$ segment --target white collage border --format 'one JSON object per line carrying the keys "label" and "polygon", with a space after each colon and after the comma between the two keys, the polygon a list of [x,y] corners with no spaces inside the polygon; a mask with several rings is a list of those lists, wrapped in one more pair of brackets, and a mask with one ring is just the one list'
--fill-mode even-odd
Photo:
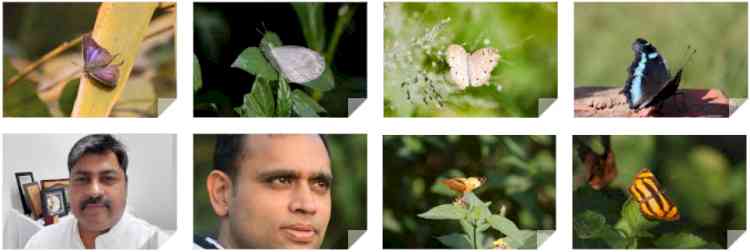
{"label": "white collage border", "polygon": [[[0,133],[168,133],[177,134],[177,167],[178,189],[177,233],[159,250],[168,251],[184,251],[192,249],[193,183],[193,134],[224,133],[364,133],[368,135],[367,231],[350,249],[354,251],[382,251],[382,196],[383,176],[382,135],[478,134],[493,135],[556,135],[556,193],[556,232],[540,247],[539,251],[572,251],[572,135],[584,134],[651,135],[750,135],[749,109],[747,105],[741,107],[729,118],[658,118],[636,119],[614,118],[573,118],[574,65],[574,0],[548,1],[510,1],[515,2],[557,2],[558,20],[558,99],[540,118],[383,118],[383,0],[368,1],[367,12],[368,32],[367,56],[368,100],[350,118],[303,118],[281,119],[215,118],[193,118],[192,69],[193,31],[193,1],[177,0],[177,100],[158,118],[108,118],[86,119],[34,118],[0,118]],[[747,235],[743,235],[729,250],[744,251],[750,247]],[[744,1],[700,1],[705,2],[748,2]],[[609,1],[575,1],[580,2],[613,2]],[[646,1],[615,1],[620,2],[650,2]],[[253,1],[224,1],[223,2],[253,2]],[[691,2],[687,1],[659,1],[664,2]],[[0,143],[0,154],[3,147]]]}

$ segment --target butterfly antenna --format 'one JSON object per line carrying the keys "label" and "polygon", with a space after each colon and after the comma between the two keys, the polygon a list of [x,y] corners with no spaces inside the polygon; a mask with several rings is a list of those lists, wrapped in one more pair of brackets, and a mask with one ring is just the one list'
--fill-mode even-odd
{"label": "butterfly antenna", "polygon": [[692,62],[692,57],[697,51],[697,49],[693,48],[689,45],[687,47],[684,55],[686,55],[686,59],[683,59],[683,63],[681,67],[682,68],[684,68],[691,60]]}

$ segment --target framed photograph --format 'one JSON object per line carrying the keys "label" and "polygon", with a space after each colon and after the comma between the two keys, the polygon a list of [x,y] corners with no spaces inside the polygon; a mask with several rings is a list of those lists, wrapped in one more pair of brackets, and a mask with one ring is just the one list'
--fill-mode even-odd
{"label": "framed photograph", "polygon": [[43,217],[49,217],[56,216],[61,217],[67,215],[69,210],[69,206],[67,200],[67,194],[64,187],[56,187],[43,190],[41,195],[41,199],[43,213]]}
{"label": "framed photograph", "polygon": [[43,191],[50,188],[57,187],[61,187],[66,188],[66,191],[69,187],[70,183],[68,178],[63,178],[61,179],[50,179],[42,180],[40,181],[41,185],[41,190]]}
{"label": "framed photograph", "polygon": [[31,208],[29,204],[26,199],[27,199],[27,196],[24,190],[23,186],[26,184],[35,182],[32,172],[16,172],[15,175],[19,192],[20,199],[22,204],[24,214],[28,215],[29,214],[31,213]]}
{"label": "framed photograph", "polygon": [[31,211],[31,215],[30,215],[33,219],[37,219],[41,217],[42,213],[41,190],[39,184],[35,182],[31,182],[33,183],[28,183],[23,185],[23,189],[25,193],[26,197],[26,201]]}

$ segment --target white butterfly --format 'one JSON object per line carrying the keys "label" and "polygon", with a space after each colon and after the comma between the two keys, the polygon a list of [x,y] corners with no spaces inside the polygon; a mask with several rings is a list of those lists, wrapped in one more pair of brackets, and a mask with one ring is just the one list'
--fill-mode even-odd
{"label": "white butterfly", "polygon": [[316,51],[300,46],[289,46],[273,47],[270,51],[270,55],[266,55],[276,67],[277,69],[281,71],[288,81],[294,83],[305,83],[319,78],[325,70],[325,62],[323,57]]}
{"label": "white butterfly", "polygon": [[496,48],[482,48],[469,55],[461,45],[452,44],[447,47],[447,61],[450,67],[450,79],[462,90],[469,86],[479,86],[487,84],[493,70],[497,64],[500,56]]}

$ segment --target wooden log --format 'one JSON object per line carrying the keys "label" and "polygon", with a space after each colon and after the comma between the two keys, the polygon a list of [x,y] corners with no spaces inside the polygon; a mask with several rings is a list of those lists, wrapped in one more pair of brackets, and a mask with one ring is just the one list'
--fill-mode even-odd
{"label": "wooden log", "polygon": [[574,106],[576,117],[729,117],[730,111],[730,100],[723,92],[717,89],[681,89],[677,91],[678,93],[663,102],[661,106],[649,107],[639,110],[631,110],[628,105],[625,97],[621,92],[621,87],[576,87],[574,95],[575,99]]}

